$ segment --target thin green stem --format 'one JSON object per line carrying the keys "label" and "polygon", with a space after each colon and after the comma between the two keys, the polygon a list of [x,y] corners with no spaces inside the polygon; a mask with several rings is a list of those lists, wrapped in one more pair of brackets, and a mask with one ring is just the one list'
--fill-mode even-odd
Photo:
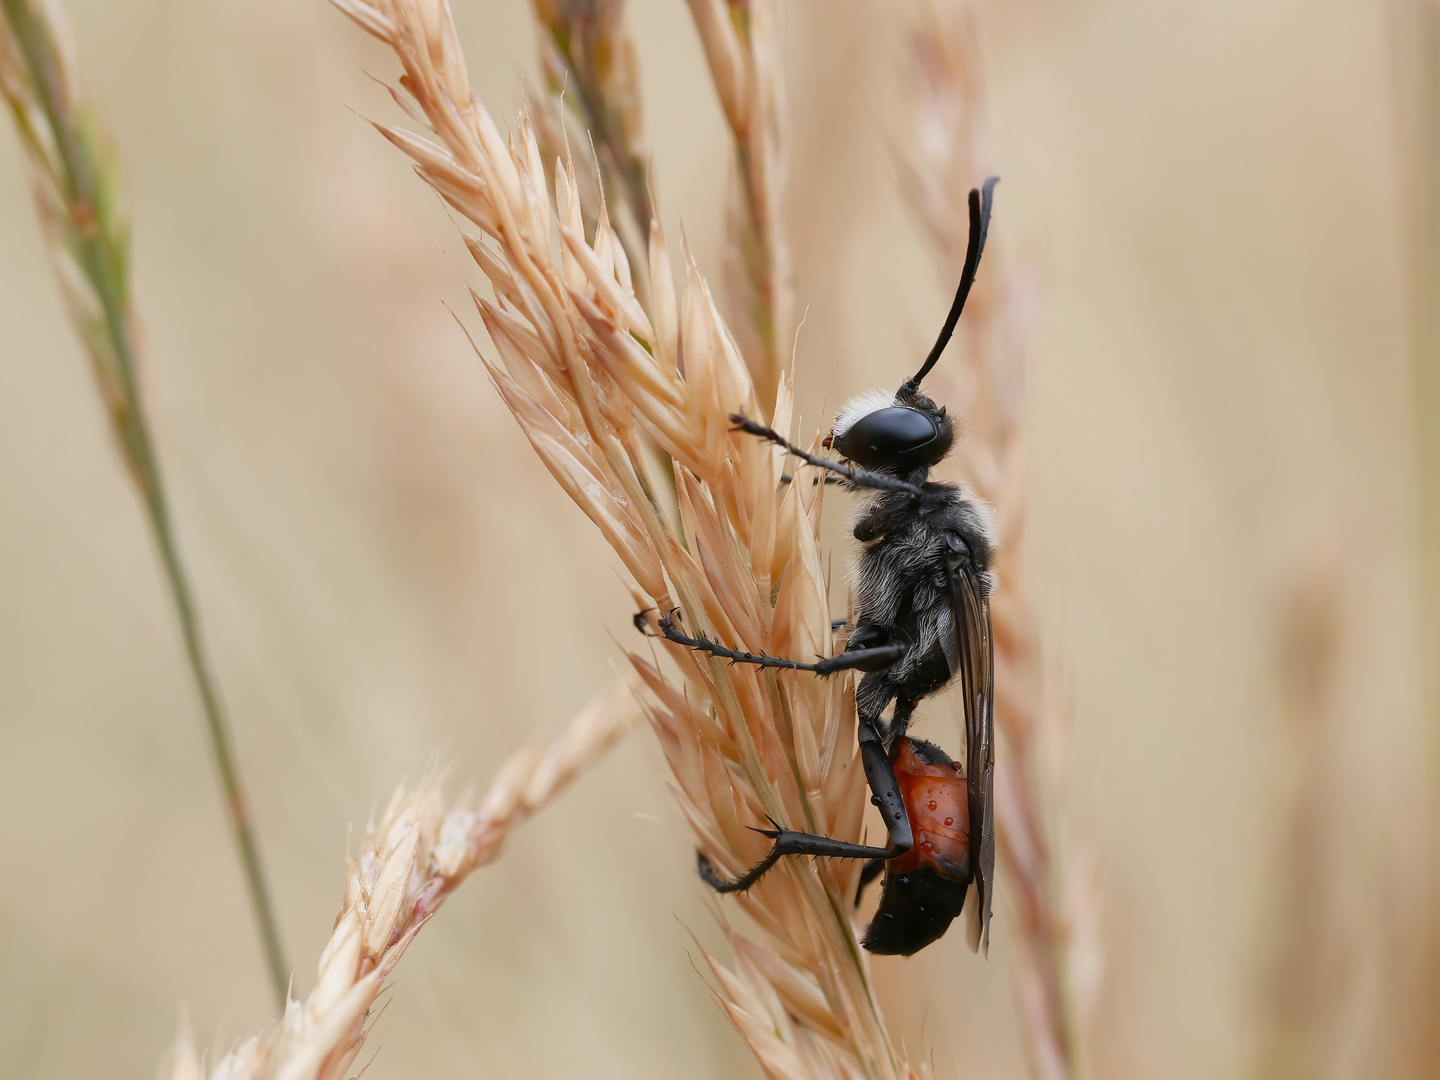
{"label": "thin green stem", "polygon": [[272,989],[283,1008],[288,993],[289,973],[246,796],[233,747],[232,736],[205,645],[191,586],[177,545],[148,437],[143,437],[154,485],[146,494],[146,505],[182,630],[188,661],[200,696],[221,785],[230,828],[237,847],[265,956]]}
{"label": "thin green stem", "polygon": [[123,455],[142,496],[181,626],[188,662],[200,697],[221,786],[225,813],[237,848],[262,943],[272,987],[282,1007],[287,997],[289,976],[229,728],[202,633],[193,592],[176,537],[138,383],[128,284],[128,243],[117,205],[118,180],[113,162],[105,161],[97,127],[60,50],[56,29],[32,0],[0,0],[0,5],[23,72],[6,82],[9,88],[23,85],[40,109],[51,136],[46,146],[26,120],[28,101],[12,100],[11,105],[42,181],[54,186],[55,206],[42,205],[42,217],[54,244],[73,258],[99,305],[99,320],[87,316],[93,306],[71,296],[81,335],[90,351]]}

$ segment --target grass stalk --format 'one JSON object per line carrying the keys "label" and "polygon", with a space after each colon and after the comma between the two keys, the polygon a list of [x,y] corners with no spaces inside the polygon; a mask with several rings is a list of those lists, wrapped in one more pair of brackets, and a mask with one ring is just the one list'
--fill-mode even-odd
{"label": "grass stalk", "polygon": [[[687,249],[677,284],[659,222],[649,225],[650,311],[638,302],[633,269],[601,203],[595,221],[584,221],[574,163],[568,151],[555,165],[553,196],[531,119],[522,113],[507,140],[471,87],[448,5],[442,0],[331,0],[354,21],[392,49],[403,71],[393,96],[420,131],[377,123],[380,133],[414,162],[417,172],[464,221],[466,245],[495,295],[472,297],[494,352],[476,350],[498,392],[554,479],[599,530],[629,574],[637,603],[652,629],[657,612],[679,611],[686,626],[755,653],[806,656],[835,650],[823,557],[817,536],[825,485],[780,484],[786,461],[779,450],[733,429],[730,413],[760,413],[758,388]],[[645,707],[664,756],[672,792],[699,846],[724,874],[755,864],[770,844],[751,829],[775,822],[858,841],[868,801],[856,740],[852,682],[729,665],[650,638],[628,658],[648,689]],[[713,910],[732,948],[729,962],[705,953],[718,1000],[769,1076],[907,1078],[928,1071],[922,1049],[913,1067],[889,1039],[853,922],[858,863],[787,859],[746,894],[716,900]],[[677,505],[661,505],[641,439],[652,439],[668,456]],[[782,378],[768,407],[782,431],[791,424],[791,391]],[[746,930],[730,922],[736,909],[746,915]]]}
{"label": "grass stalk", "polygon": [[[946,395],[968,419],[964,478],[995,509],[999,542],[998,587],[992,602],[996,648],[996,722],[1004,744],[997,758],[997,825],[1007,890],[1017,915],[1017,980],[1032,1070],[1039,1080],[1069,1080],[1086,1075],[1085,1029],[1099,977],[1098,891],[1090,857],[1064,830],[1059,795],[1067,769],[1068,712],[1042,670],[1037,629],[1028,590],[1025,535],[1028,489],[1025,470],[1026,284],[993,245],[965,312],[963,360]],[[915,150],[898,156],[898,174],[908,202],[918,214],[948,292],[959,278],[969,232],[965,191],[997,170],[991,144],[974,6],[969,0],[929,0],[911,40],[907,64]]]}
{"label": "grass stalk", "polygon": [[782,372],[788,367],[794,331],[794,302],[791,258],[782,220],[782,202],[787,170],[788,144],[783,74],[775,28],[775,10],[770,0],[688,0],[733,144],[735,154],[725,260],[725,281],[733,310],[732,327],[762,403],[773,402]]}
{"label": "grass stalk", "polygon": [[[236,1045],[209,1069],[210,1080],[345,1080],[373,1025],[376,1000],[414,937],[470,874],[498,858],[509,835],[524,821],[543,808],[616,744],[641,716],[634,676],[618,680],[591,701],[547,748],[524,747],[504,762],[483,799],[474,807],[464,798],[446,811],[437,781],[431,778],[412,791],[397,790],[380,819],[369,824],[357,856],[347,859],[342,905],[331,936],[320,957],[316,987],[304,1000],[288,999],[280,1022]],[[189,1032],[182,1033],[161,1076],[169,1080],[203,1080],[206,1075]]]}
{"label": "grass stalk", "polygon": [[39,215],[67,304],[89,354],[121,454],[142,499],[180,624],[187,660],[198,691],[221,786],[225,813],[237,848],[261,940],[272,989],[283,1003],[289,976],[229,728],[200,625],[195,598],[177,540],[137,378],[138,331],[131,302],[128,218],[123,209],[119,166],[95,108],[81,84],[58,0],[0,0],[0,87],[10,107],[31,164]]}

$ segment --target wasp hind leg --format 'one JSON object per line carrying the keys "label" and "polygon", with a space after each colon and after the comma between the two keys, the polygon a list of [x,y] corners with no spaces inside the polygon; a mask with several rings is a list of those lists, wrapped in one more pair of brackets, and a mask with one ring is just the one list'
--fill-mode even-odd
{"label": "wasp hind leg", "polygon": [[895,855],[891,849],[875,847],[841,841],[822,836],[780,829],[768,830],[755,830],[776,841],[769,854],[757,865],[739,878],[728,879],[721,876],[703,851],[697,855],[697,869],[703,880],[718,892],[725,893],[746,890],[768,872],[780,858],[789,855],[805,855],[835,858],[883,859]]}
{"label": "wasp hind leg", "polygon": [[756,830],[774,840],[774,846],[764,859],[744,875],[734,879],[722,878],[703,851],[697,855],[697,869],[703,880],[718,892],[745,891],[757,881],[785,855],[805,855],[835,858],[854,858],[884,861],[905,854],[913,844],[913,834],[893,766],[873,723],[861,723],[859,734],[861,757],[874,804],[880,809],[890,841],[890,847],[874,847],[776,827],[772,830]]}

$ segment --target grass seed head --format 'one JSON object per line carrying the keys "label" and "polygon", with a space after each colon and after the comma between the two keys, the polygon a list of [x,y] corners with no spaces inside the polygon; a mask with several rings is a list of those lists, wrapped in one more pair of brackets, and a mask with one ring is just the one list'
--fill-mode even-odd
{"label": "grass seed head", "polygon": [[[316,986],[303,1001],[290,997],[281,1021],[262,1035],[245,1040],[220,1059],[209,1072],[210,1080],[344,1080],[365,1043],[379,994],[413,938],[449,895],[476,869],[494,860],[515,827],[550,801],[621,738],[639,716],[638,677],[622,678],[591,701],[547,749],[522,748],[503,765],[478,806],[463,798],[447,811],[434,776],[412,790],[398,789],[379,818],[371,820],[357,854],[347,859],[341,909],[318,964]],[[162,1076],[171,1080],[201,1080],[204,1075],[189,1032],[183,1029]]]}
{"label": "grass seed head", "polygon": [[[773,414],[789,426],[789,387],[776,377],[762,394],[688,249],[673,264],[657,225],[650,223],[648,311],[640,302],[602,202],[588,242],[573,154],[558,156],[551,202],[534,127],[523,114],[507,142],[467,86],[448,15],[424,18],[417,0],[336,0],[358,23],[390,45],[405,71],[400,82],[428,131],[380,129],[475,232],[467,244],[496,295],[476,302],[497,356],[479,351],[491,379],[550,473],[603,534],[632,577],[650,617],[679,608],[687,626],[755,652],[816,653],[834,648],[816,528],[824,486],[781,484],[782,452],[731,427],[730,413]],[[733,667],[665,644],[632,652],[630,662],[651,691],[647,709],[668,765],[671,789],[702,850],[720,867],[734,872],[760,859],[769,843],[751,830],[771,818],[793,826],[858,840],[865,800],[848,681]],[[756,929],[743,933],[723,923],[736,951],[731,965],[709,958],[727,1012],[771,1076],[912,1076],[889,1041],[850,916],[858,865],[790,859],[737,901]],[[765,119],[751,111],[760,77],[775,70],[761,50],[744,60],[726,115],[746,99],[745,124]],[[641,436],[652,438],[671,458],[675,506],[658,497],[670,485],[649,472]],[[741,21],[758,50],[767,24]],[[766,173],[765,199],[779,190]]]}

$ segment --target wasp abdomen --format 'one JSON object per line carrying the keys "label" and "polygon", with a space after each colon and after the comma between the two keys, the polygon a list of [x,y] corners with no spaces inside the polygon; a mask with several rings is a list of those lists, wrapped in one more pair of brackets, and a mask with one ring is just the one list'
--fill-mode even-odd
{"label": "wasp abdomen", "polygon": [[891,758],[914,834],[914,844],[909,852],[888,864],[893,872],[901,873],[927,866],[942,877],[958,882],[970,881],[968,799],[966,780],[958,765],[939,747],[925,741],[906,737],[898,740],[892,749]]}
{"label": "wasp abdomen", "polygon": [[971,878],[967,789],[965,778],[953,760],[935,745],[918,739],[900,738],[892,749],[891,758],[915,841],[908,852],[887,862],[880,901],[863,941],[866,950],[880,954],[911,955],[942,936],[963,907]]}

